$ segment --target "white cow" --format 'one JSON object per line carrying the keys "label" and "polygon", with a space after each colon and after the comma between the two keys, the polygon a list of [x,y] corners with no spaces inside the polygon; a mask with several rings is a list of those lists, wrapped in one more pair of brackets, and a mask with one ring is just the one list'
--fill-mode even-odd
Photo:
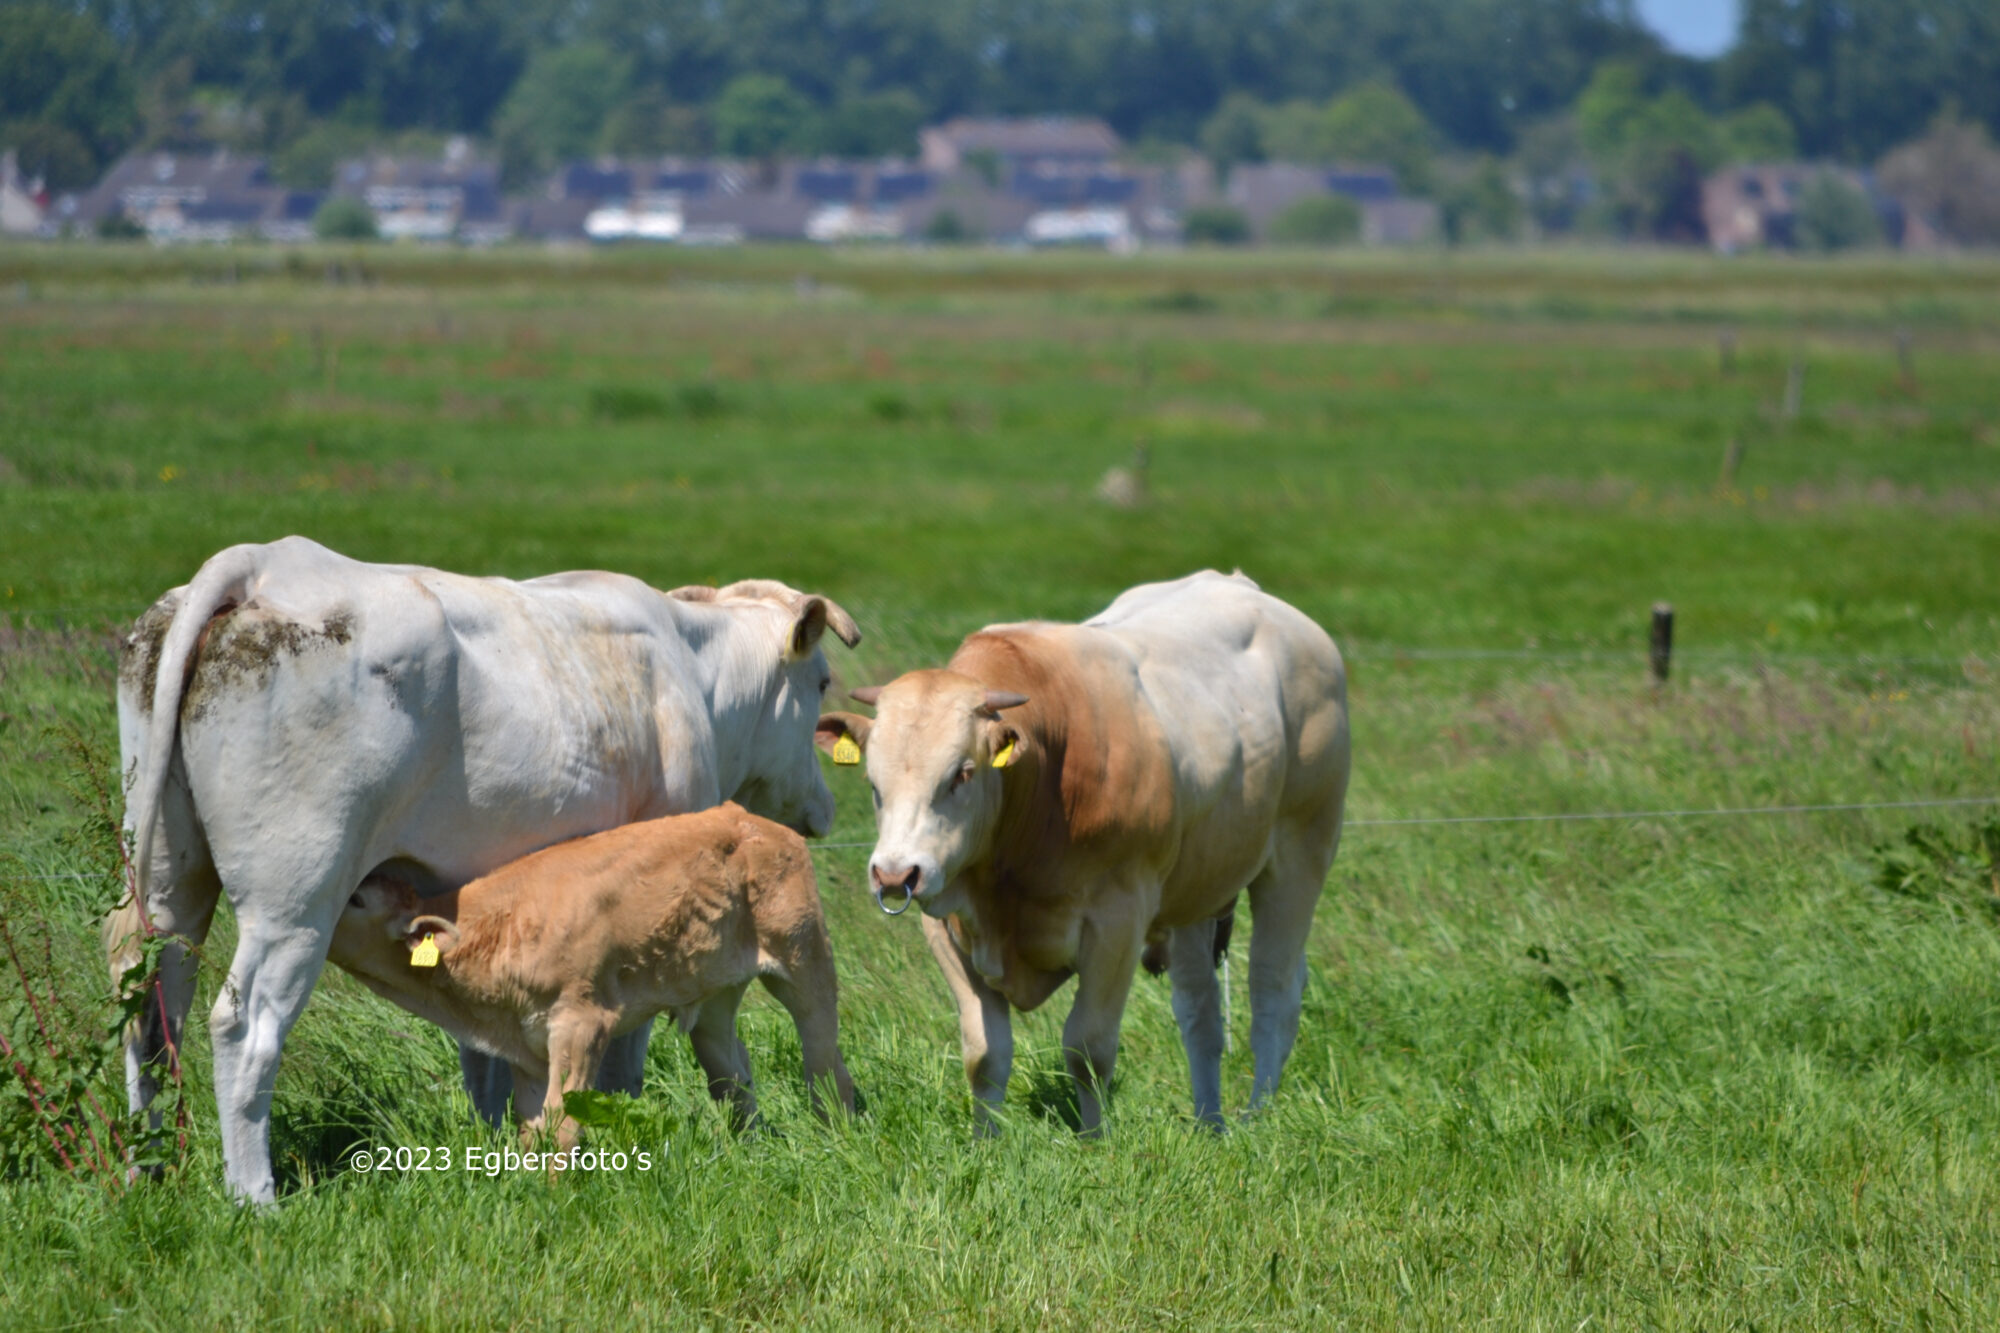
{"label": "white cow", "polygon": [[1012,1060],[1010,1009],[1033,1010],[1073,974],[1079,985],[1062,1037],[1085,1131],[1098,1129],[1128,990],[1141,957],[1168,967],[1199,1119],[1220,1124],[1221,1004],[1214,966],[1237,895],[1247,888],[1253,915],[1249,976],[1254,1107],[1274,1091],[1295,1039],[1301,1009],[1307,933],[1339,840],[1351,763],[1344,668],[1331,638],[1307,617],[1242,577],[1207,573],[1131,589],[1082,626],[1039,622],[989,627],[967,638],[944,670],[912,671],[885,686],[853,691],[877,716],[831,713],[820,720],[821,745],[851,763],[864,751],[879,824],[869,872],[877,897],[922,907],[925,933],[958,1003],[963,1053],[983,1131],[1004,1095]]}
{"label": "white cow", "polygon": [[[122,652],[118,708],[138,894],[105,924],[113,976],[133,962],[137,933],[149,927],[200,944],[223,892],[236,914],[240,942],[211,1017],[216,1091],[229,1186],[252,1202],[274,1198],[267,1123],[281,1049],[322,968],[336,920],[358,884],[378,869],[438,890],[456,887],[539,847],[633,821],[708,808],[728,799],[812,835],[828,828],[834,809],[813,749],[813,729],[830,673],[818,644],[829,627],[850,646],[860,638],[851,618],[831,601],[764,580],[662,593],[628,576],[584,571],[519,582],[356,562],[300,537],[224,550],[142,616]],[[195,982],[191,959],[175,944],[162,959],[162,1002],[127,1042],[128,1086],[135,1111],[151,1102],[166,1041],[178,1043]],[[497,1120],[511,1092],[504,1064],[467,1052],[466,1079],[482,1112]],[[605,1062],[603,1083],[636,1092],[646,1034],[629,1035]]]}

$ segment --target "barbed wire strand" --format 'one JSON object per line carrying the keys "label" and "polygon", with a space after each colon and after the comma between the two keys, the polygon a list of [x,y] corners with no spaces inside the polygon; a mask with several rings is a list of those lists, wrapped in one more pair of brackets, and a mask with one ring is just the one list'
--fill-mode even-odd
{"label": "barbed wire strand", "polygon": [[[1985,806],[2000,804],[2000,796],[1955,798],[1930,798],[1902,801],[1826,803],[1704,809],[1689,808],[1636,811],[1567,812],[1495,815],[1435,816],[1347,820],[1343,828],[1392,828],[1594,821],[1599,822],[1713,818]],[[34,881],[83,880],[104,877],[90,872],[66,872],[10,876],[15,879]],[[814,842],[808,844],[813,851],[849,850],[874,847],[873,841]]]}

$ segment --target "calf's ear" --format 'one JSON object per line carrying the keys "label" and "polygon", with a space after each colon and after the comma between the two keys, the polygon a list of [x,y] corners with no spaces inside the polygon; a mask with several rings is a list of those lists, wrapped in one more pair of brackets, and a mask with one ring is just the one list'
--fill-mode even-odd
{"label": "calf's ear", "polygon": [[816,726],[815,745],[832,756],[836,764],[846,765],[859,763],[873,725],[872,720],[853,713],[834,712],[821,715]]}
{"label": "calf's ear", "polygon": [[439,916],[426,914],[418,916],[411,920],[403,932],[404,941],[413,947],[423,940],[425,936],[432,936],[441,950],[448,950],[458,942],[458,933],[455,924]]}

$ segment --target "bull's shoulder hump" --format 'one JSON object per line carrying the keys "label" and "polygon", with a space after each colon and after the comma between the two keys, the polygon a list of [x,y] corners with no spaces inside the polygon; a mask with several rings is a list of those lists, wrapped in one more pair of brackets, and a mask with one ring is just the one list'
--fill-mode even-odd
{"label": "bull's shoulder hump", "polygon": [[1167,618],[1191,620],[1248,613],[1279,600],[1263,592],[1255,582],[1239,573],[1226,575],[1213,570],[1205,570],[1176,580],[1138,585],[1119,595],[1111,604],[1084,624],[1107,628],[1131,622]]}

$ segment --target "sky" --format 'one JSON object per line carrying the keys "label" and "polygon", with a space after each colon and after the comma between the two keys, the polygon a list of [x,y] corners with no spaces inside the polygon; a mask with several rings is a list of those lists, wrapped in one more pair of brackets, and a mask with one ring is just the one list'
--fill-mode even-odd
{"label": "sky", "polygon": [[1733,44],[1739,15],[1739,0],[1637,0],[1638,9],[1649,26],[1663,37],[1671,48],[1682,53],[1704,57],[1718,55]]}

